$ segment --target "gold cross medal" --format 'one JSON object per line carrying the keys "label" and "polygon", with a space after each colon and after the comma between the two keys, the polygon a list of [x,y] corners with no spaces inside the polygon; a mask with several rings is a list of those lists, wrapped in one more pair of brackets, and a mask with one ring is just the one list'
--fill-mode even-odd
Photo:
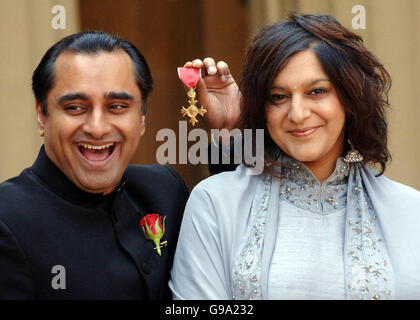
{"label": "gold cross medal", "polygon": [[195,99],[196,95],[195,89],[201,77],[200,69],[189,67],[191,68],[182,67],[178,67],[178,75],[180,79],[187,88],[188,90],[187,94],[188,98],[189,107],[187,108],[182,107],[180,112],[182,116],[188,115],[190,118],[189,122],[194,126],[198,121],[196,118],[197,115],[205,116],[204,115],[207,111],[202,105],[199,109],[196,105],[198,101]]}

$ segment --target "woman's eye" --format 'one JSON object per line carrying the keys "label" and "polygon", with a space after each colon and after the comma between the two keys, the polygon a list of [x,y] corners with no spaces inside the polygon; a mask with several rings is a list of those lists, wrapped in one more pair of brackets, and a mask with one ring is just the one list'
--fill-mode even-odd
{"label": "woman's eye", "polygon": [[325,93],[327,93],[327,90],[326,90],[322,88],[318,88],[311,90],[309,93],[309,95],[317,95]]}
{"label": "woman's eye", "polygon": [[283,94],[272,94],[270,98],[271,98],[271,102],[275,104],[281,102],[287,98],[287,96]]}

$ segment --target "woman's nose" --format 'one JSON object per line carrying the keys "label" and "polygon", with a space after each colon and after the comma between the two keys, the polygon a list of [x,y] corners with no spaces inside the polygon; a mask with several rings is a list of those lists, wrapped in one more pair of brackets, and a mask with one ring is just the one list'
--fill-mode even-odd
{"label": "woman's nose", "polygon": [[288,114],[288,119],[292,122],[296,123],[300,123],[310,116],[311,112],[310,107],[303,97],[298,95],[294,95],[291,100],[291,103]]}

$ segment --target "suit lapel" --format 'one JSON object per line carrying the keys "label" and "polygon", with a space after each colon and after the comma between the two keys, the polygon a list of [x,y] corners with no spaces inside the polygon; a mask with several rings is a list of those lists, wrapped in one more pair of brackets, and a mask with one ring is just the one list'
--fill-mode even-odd
{"label": "suit lapel", "polygon": [[[147,213],[138,203],[134,203],[125,190],[123,190],[116,195],[112,211],[117,238],[120,244],[126,252],[135,262],[138,270],[145,282],[148,292],[149,298],[154,299],[158,298],[160,287],[160,283],[159,279],[160,275],[159,269],[157,264],[164,263],[166,259],[165,254],[165,250],[162,250],[162,256],[159,256],[154,248],[154,243],[146,238],[140,226],[140,220]],[[157,258],[163,261],[156,261]]]}

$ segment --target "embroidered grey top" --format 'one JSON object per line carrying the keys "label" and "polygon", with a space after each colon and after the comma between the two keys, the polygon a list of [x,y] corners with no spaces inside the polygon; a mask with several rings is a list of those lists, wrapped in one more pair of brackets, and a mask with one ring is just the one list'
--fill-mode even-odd
{"label": "embroidered grey top", "polygon": [[[233,172],[217,174],[199,183],[192,191],[185,210],[169,283],[174,299],[247,299],[292,298],[308,299],[317,298],[343,298],[343,280],[346,299],[420,299],[420,236],[420,192],[391,180],[383,176],[377,177],[372,169],[364,165],[350,164],[348,177],[343,163],[339,160],[333,175],[321,186],[304,171],[292,166],[283,170],[283,179],[273,178],[265,174],[253,175],[242,164]],[[315,244],[311,249],[316,255],[310,255],[309,241]],[[325,289],[332,283],[336,284],[335,288]],[[289,238],[289,244],[285,244],[285,237]],[[303,254],[303,262],[297,260]],[[291,291],[283,293],[284,287]],[[302,283],[296,281],[300,276]]]}
{"label": "embroidered grey top", "polygon": [[326,214],[330,212],[345,208],[346,204],[347,188],[349,165],[343,161],[343,158],[338,158],[335,169],[328,179],[321,184],[311,172],[303,165],[299,162],[283,154],[281,174],[280,177],[280,194],[282,199],[299,208],[321,214]]}
{"label": "embroidered grey top", "polygon": [[322,184],[302,165],[290,157],[283,161],[284,167],[282,171],[280,185],[279,221],[275,247],[269,271],[268,292],[268,299],[345,299],[345,289],[343,255],[345,215],[347,188],[348,165],[342,159],[338,160],[336,168],[332,175]]}

